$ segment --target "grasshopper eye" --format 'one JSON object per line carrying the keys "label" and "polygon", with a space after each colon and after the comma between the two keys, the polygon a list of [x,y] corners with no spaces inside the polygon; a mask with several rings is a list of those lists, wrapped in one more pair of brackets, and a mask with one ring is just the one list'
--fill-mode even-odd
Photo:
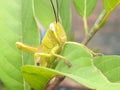
{"label": "grasshopper eye", "polygon": [[51,23],[49,27],[51,31],[55,31],[55,27],[53,23]]}

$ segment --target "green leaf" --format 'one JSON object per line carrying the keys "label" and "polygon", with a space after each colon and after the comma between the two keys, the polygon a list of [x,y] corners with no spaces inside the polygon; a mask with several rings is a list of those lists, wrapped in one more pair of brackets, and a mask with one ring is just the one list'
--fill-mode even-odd
{"label": "green leaf", "polygon": [[23,79],[22,75],[20,71],[20,67],[21,67],[23,63],[26,64],[32,64],[33,62],[33,56],[29,55],[31,54],[27,54],[23,52],[22,52],[16,48],[15,44],[17,41],[21,41],[27,43],[27,44],[37,46],[39,43],[39,37],[37,27],[33,16],[32,7],[32,0],[24,0],[26,1],[20,0],[9,0],[9,2],[6,0],[2,0],[0,3],[0,40],[0,61],[0,77],[3,82],[8,89],[11,90],[22,90],[24,89],[23,84]]}
{"label": "green leaf", "polygon": [[[40,22],[42,24],[45,29],[49,29],[48,28],[50,24],[50,23],[55,22],[55,18],[53,10],[51,5],[50,0],[34,0],[34,7],[35,15]],[[59,6],[59,11],[61,20],[60,20],[64,28],[68,38],[69,38],[70,34],[71,26],[71,19],[70,4],[70,0],[58,0]],[[56,5],[55,0],[51,0],[54,2],[55,9],[56,9]]]}
{"label": "green leaf", "polygon": [[92,12],[96,4],[97,0],[73,0],[75,8],[79,14],[79,15],[83,17],[86,16],[86,17],[90,15]]}
{"label": "green leaf", "polygon": [[103,56],[101,57],[95,57],[94,59],[94,63],[96,67],[100,70],[101,70],[102,73],[112,82],[120,82],[120,56]]}
{"label": "green leaf", "polygon": [[64,64],[64,61],[63,63],[61,59],[61,62],[57,65],[56,70],[57,70],[63,73],[64,73],[64,75],[69,77],[78,82],[81,84],[82,84],[92,89],[101,90],[119,90],[120,88],[120,83],[113,83],[106,79],[106,78],[93,64],[93,60],[92,60],[93,58],[91,54],[89,49],[88,49],[84,46],[80,44],[73,42],[70,42],[66,43],[64,48],[62,52],[62,55],[66,57],[72,64],[72,67],[70,68],[66,67],[68,66]]}
{"label": "green leaf", "polygon": [[65,30],[66,34],[68,38],[69,39],[70,39],[71,25],[71,11],[70,7],[71,9],[70,4],[70,0],[58,0],[60,4],[59,3],[60,15],[62,22],[62,24]]}
{"label": "green leaf", "polygon": [[106,10],[106,11],[110,12],[114,10],[120,3],[120,0],[104,0],[104,7]]}
{"label": "green leaf", "polygon": [[[34,90],[44,90],[44,89],[51,78],[57,75],[64,75],[78,82],[79,83],[92,89],[101,90],[119,90],[120,88],[120,83],[114,83],[108,80],[106,76],[104,76],[104,72],[103,74],[99,69],[94,66],[93,59],[95,59],[94,63],[99,63],[100,61],[101,60],[106,58],[102,58],[103,56],[101,58],[99,57],[94,58],[91,53],[91,52],[88,48],[81,44],[73,42],[67,42],[64,47],[62,53],[60,54],[64,56],[72,63],[72,67],[69,67],[63,62],[64,61],[59,59],[58,58],[59,62],[55,70],[45,68],[41,67],[29,66],[24,66],[22,69],[23,75],[30,85],[36,89]],[[116,67],[120,65],[118,64],[116,64]],[[114,64],[113,66],[115,66],[115,61]],[[119,58],[118,56],[117,61]],[[104,66],[99,65],[102,67]],[[118,72],[120,71],[118,70],[117,70]],[[114,77],[114,76],[115,75],[111,76]],[[97,60],[100,59],[99,61]],[[109,62],[108,64],[110,65]],[[107,68],[110,69],[112,68]]]}
{"label": "green leaf", "polygon": [[25,79],[31,86],[32,87],[36,90],[45,90],[45,88],[48,84],[51,79],[57,75],[63,75],[58,72],[54,71],[54,70],[43,67],[34,66],[30,66],[26,65],[28,66],[23,66],[21,69],[24,77]]}
{"label": "green leaf", "polygon": [[45,29],[48,29],[50,23],[55,21],[54,13],[51,6],[50,1],[51,0],[34,0],[34,7],[35,15],[39,20],[41,24],[42,24]]}

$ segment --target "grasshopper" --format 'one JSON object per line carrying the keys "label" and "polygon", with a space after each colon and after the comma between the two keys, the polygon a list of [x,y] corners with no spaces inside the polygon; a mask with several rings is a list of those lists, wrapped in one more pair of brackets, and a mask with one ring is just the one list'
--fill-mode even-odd
{"label": "grasshopper", "polygon": [[41,44],[38,48],[26,45],[21,42],[16,42],[16,44],[17,48],[18,48],[25,51],[32,53],[34,53],[34,56],[35,64],[39,66],[39,63],[41,67],[42,66],[51,68],[53,64],[54,63],[56,62],[56,58],[59,58],[65,62],[67,66],[68,64],[69,68],[72,64],[63,56],[59,55],[62,50],[64,45],[67,40],[66,34],[62,26],[59,22],[58,6],[58,1],[56,0],[57,8],[57,14],[54,6],[54,5],[52,1],[53,0],[50,0],[52,8],[53,8],[55,19],[56,21],[50,24],[50,25],[43,39]]}

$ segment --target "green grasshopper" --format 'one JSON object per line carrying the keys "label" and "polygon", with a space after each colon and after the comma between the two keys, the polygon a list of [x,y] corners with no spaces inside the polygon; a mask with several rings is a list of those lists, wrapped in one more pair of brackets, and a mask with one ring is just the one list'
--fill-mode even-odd
{"label": "green grasshopper", "polygon": [[56,13],[54,5],[52,1],[53,0],[50,0],[52,8],[53,8],[54,13],[56,21],[50,24],[50,25],[47,31],[45,36],[44,37],[40,46],[38,47],[40,48],[37,48],[30,46],[24,44],[20,42],[16,42],[16,44],[17,48],[18,48],[25,51],[32,53],[34,53],[35,64],[42,66],[51,68],[53,64],[54,63],[56,62],[56,58],[61,58],[59,59],[63,60],[70,68],[72,64],[63,56],[59,55],[62,50],[64,45],[67,40],[66,34],[62,26],[59,22],[58,6],[58,1],[56,0],[57,8],[57,13]]}

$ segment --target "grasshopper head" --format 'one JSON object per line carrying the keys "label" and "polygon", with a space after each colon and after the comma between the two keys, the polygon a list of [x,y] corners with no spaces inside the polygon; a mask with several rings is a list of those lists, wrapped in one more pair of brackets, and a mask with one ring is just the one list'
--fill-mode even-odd
{"label": "grasshopper head", "polygon": [[49,29],[53,34],[55,38],[58,42],[60,44],[64,44],[67,40],[66,34],[62,26],[58,21],[57,23],[55,22],[53,23],[51,23],[49,27]]}

